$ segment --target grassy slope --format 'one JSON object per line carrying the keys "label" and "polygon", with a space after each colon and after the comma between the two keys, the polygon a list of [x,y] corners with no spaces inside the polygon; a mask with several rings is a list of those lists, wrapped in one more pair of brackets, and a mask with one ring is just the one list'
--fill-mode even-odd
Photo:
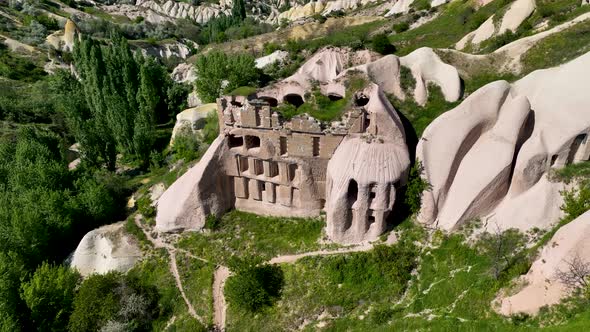
{"label": "grassy slope", "polygon": [[433,48],[448,48],[452,46],[473,29],[476,28],[478,23],[481,23],[501,8],[507,4],[504,0],[494,0],[485,6],[480,8],[476,16],[471,9],[475,3],[471,1],[455,1],[439,9],[440,15],[435,19],[419,27],[399,34],[393,35],[390,39],[394,45],[398,48],[398,55],[404,55],[409,53],[418,48],[426,46]]}
{"label": "grassy slope", "polygon": [[524,54],[522,59],[524,67],[524,72],[528,73],[536,69],[553,67],[562,64],[580,56],[590,51],[590,21],[586,21],[575,25],[574,26],[559,33],[550,36],[540,41]]}
{"label": "grassy slope", "polygon": [[265,217],[239,211],[233,210],[222,217],[218,228],[214,231],[206,233],[184,233],[179,242],[179,247],[188,250],[193,254],[219,264],[226,264],[228,259],[233,255],[242,256],[249,256],[254,255],[265,259],[269,259],[280,254],[289,254],[317,250],[325,246],[319,245],[318,240],[321,236],[324,223],[321,219],[283,218]]}

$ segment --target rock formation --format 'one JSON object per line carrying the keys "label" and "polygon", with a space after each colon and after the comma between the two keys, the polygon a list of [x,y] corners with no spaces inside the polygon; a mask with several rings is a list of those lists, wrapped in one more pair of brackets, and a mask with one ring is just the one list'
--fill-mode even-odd
{"label": "rock formation", "polygon": [[[327,49],[315,55],[291,77],[259,92],[249,99],[239,96],[218,98],[217,108],[221,133],[198,164],[175,182],[159,199],[156,227],[159,231],[170,231],[202,228],[208,215],[219,215],[232,208],[263,214],[307,217],[319,215],[321,210],[326,210],[328,234],[333,240],[344,243],[353,243],[375,239],[387,228],[387,216],[393,212],[396,189],[405,184],[410,161],[402,123],[380,87],[359,71],[346,72],[347,64],[369,63],[374,57],[368,52],[345,52],[333,49]],[[309,80],[317,81],[321,90],[334,99],[348,98],[349,102],[340,117],[331,122],[321,122],[306,114],[297,115],[290,119],[283,118],[275,108],[280,104],[301,105],[314,85]],[[347,88],[349,80],[359,75],[366,84],[354,92]]]}
{"label": "rock formation", "polygon": [[78,36],[80,32],[78,28],[72,20],[67,19],[63,31],[58,31],[46,37],[46,42],[54,48],[54,49],[72,51],[73,49],[74,43],[76,36]]}
{"label": "rock formation", "polygon": [[370,3],[378,2],[378,0],[321,0],[317,1],[311,1],[305,4],[293,6],[288,10],[279,14],[278,17],[278,22],[285,20],[290,21],[294,21],[312,16],[318,14],[325,16],[338,11],[342,11],[353,10]]}
{"label": "rock formation", "polygon": [[125,229],[125,222],[120,222],[115,224],[104,226],[89,232],[84,236],[73,254],[71,263],[71,267],[77,269],[83,277],[95,273],[103,274],[112,271],[126,272],[134,266],[136,262],[140,260],[142,256],[141,251],[134,237],[126,234]]}
{"label": "rock formation", "polygon": [[137,6],[151,9],[157,12],[173,18],[184,18],[193,20],[198,23],[202,24],[207,22],[211,19],[223,13],[229,15],[230,13],[230,7],[224,4],[211,4],[209,3],[197,6],[194,6],[188,3],[169,0],[163,3],[164,4],[151,0],[137,0],[135,5]]}
{"label": "rock formation", "polygon": [[[564,185],[548,181],[547,174],[550,169],[589,159],[590,149],[587,138],[590,127],[590,101],[585,90],[590,83],[590,53],[560,67],[533,72],[512,85],[501,81],[488,84],[468,97],[461,105],[437,118],[426,129],[417,147],[417,158],[423,162],[425,179],[432,185],[432,190],[424,193],[420,220],[425,223],[433,223],[446,230],[452,230],[475,218],[484,218],[487,224],[494,224],[503,229],[515,227],[524,230],[534,227],[544,228],[556,222],[560,215],[560,198],[559,191]],[[533,205],[539,208],[527,209],[522,207]]]}
{"label": "rock formation", "polygon": [[216,103],[211,103],[207,104],[185,110],[176,116],[176,121],[171,137],[171,143],[178,134],[184,130],[190,133],[194,134],[203,128],[205,124],[205,120],[208,114],[212,111],[216,110]]}
{"label": "rock formation", "polygon": [[[409,12],[414,1],[415,0],[398,0],[393,3],[393,5],[389,11],[385,14],[385,17],[388,17],[397,14],[405,13]],[[430,6],[432,7],[436,7],[444,4],[450,2],[449,0],[431,0],[430,2]]]}
{"label": "rock formation", "polygon": [[256,61],[256,67],[260,69],[264,68],[267,66],[277,63],[282,63],[289,55],[289,53],[285,51],[279,50],[276,51],[263,57],[257,58]]}
{"label": "rock formation", "polygon": [[194,65],[189,63],[182,63],[175,67],[171,75],[172,79],[177,82],[182,83],[192,83],[196,80],[197,76],[196,74]]}
{"label": "rock formation", "polygon": [[527,274],[521,277],[520,283],[525,285],[516,294],[500,299],[500,305],[498,311],[504,315],[510,315],[518,313],[536,314],[542,306],[556,304],[570,293],[571,289],[562,283],[559,277],[559,272],[566,273],[570,271],[570,265],[576,261],[582,264],[590,264],[590,210],[570,223],[560,228],[543,249],[538,258],[532,265]]}
{"label": "rock formation", "polygon": [[422,47],[405,56],[400,58],[400,64],[411,69],[416,83],[415,89],[413,95],[414,98],[419,105],[425,105],[428,99],[428,83],[432,82],[440,87],[446,101],[453,102],[459,100],[462,94],[461,81],[458,72],[456,68],[443,62],[431,48]]}
{"label": "rock formation", "polygon": [[494,14],[475,30],[463,37],[456,45],[456,49],[464,49],[469,43],[476,45],[492,37],[506,33],[508,31],[516,32],[519,26],[532,14],[536,7],[534,0],[517,0],[511,4],[500,20],[500,24],[495,24],[496,18]]}

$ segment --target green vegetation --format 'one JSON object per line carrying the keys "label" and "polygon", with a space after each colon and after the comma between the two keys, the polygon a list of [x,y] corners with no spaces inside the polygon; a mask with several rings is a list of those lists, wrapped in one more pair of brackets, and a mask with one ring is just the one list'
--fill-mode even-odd
{"label": "green vegetation", "polygon": [[382,33],[376,35],[372,38],[371,45],[372,49],[376,52],[384,55],[388,54],[395,53],[396,49],[395,48],[390,42],[386,34]]}
{"label": "green vegetation", "polygon": [[590,51],[590,22],[587,21],[577,24],[559,33],[547,37],[538,42],[522,56],[523,68],[523,73],[528,73],[536,69],[552,67],[564,63],[580,56]]}
{"label": "green vegetation", "polygon": [[271,306],[279,299],[284,281],[284,277],[281,267],[277,265],[259,264],[257,260],[243,259],[235,259],[230,262],[230,267],[234,274],[228,279],[225,288],[225,293],[230,304],[231,305],[249,312],[259,312],[267,307]]}
{"label": "green vegetation", "polygon": [[369,45],[371,39],[369,34],[387,23],[384,19],[371,22],[354,26],[346,27],[333,31],[329,31],[329,33],[322,37],[309,40],[288,40],[285,46],[285,50],[294,55],[299,53],[304,50],[312,53],[325,46],[331,45],[337,47],[350,47],[355,50],[361,49]]}
{"label": "green vegetation", "polygon": [[0,76],[6,78],[13,80],[21,80],[24,82],[33,82],[38,80],[47,75],[44,71],[42,67],[36,64],[29,58],[15,54],[9,51],[7,46],[1,43],[0,44]]}
{"label": "green vegetation", "polygon": [[462,37],[485,21],[485,20],[507,4],[507,0],[495,0],[478,9],[476,13],[471,2],[452,2],[440,9],[440,15],[435,19],[417,28],[400,33],[391,36],[390,39],[398,50],[398,54],[403,55],[407,54],[418,48],[426,46],[434,48],[446,48],[450,47],[460,40]]}
{"label": "green vegetation", "polygon": [[243,257],[250,257],[255,256],[265,260],[281,254],[290,254],[316,250],[322,247],[318,242],[321,235],[324,224],[323,220],[311,219],[264,217],[248,213],[233,210],[222,217],[213,231],[206,233],[194,233],[184,234],[179,241],[178,246],[213,263],[222,264],[227,263],[232,256]]}
{"label": "green vegetation", "polygon": [[81,281],[81,277],[78,272],[63,266],[52,266],[46,263],[44,263],[36,269],[31,279],[21,285],[21,296],[31,312],[31,318],[34,325],[49,330],[55,331],[66,330],[70,314],[72,313],[75,294],[75,290]]}
{"label": "green vegetation", "polygon": [[416,133],[417,137],[420,137],[425,129],[432,121],[445,112],[452,109],[460,103],[458,102],[447,102],[444,97],[440,89],[437,85],[430,83],[428,86],[428,100],[424,106],[420,106],[415,102],[413,98],[407,97],[403,102],[392,95],[389,95],[389,99],[394,108],[402,113],[412,124]]}
{"label": "green vegetation", "polygon": [[391,246],[377,246],[373,251],[342,255],[309,257],[301,259],[293,264],[281,265],[280,269],[283,271],[284,281],[280,299],[271,307],[266,307],[254,314],[230,301],[228,313],[228,330],[255,330],[259,329],[272,330],[295,329],[306,319],[311,321],[309,327],[313,327],[319,316],[335,317],[356,316],[377,305],[389,304],[399,300],[407,286],[407,282],[411,277],[410,273],[416,265],[416,248],[411,242],[405,242]]}
{"label": "green vegetation", "polygon": [[569,164],[561,168],[552,170],[550,176],[551,180],[562,181],[569,184],[572,180],[581,180],[585,179],[590,178],[590,162],[586,161],[581,162]]}
{"label": "green vegetation", "polygon": [[544,19],[549,19],[550,26],[556,25],[562,23],[590,10],[589,8],[583,8],[586,6],[580,6],[580,3],[574,0],[541,0],[536,3],[537,9],[535,14],[532,18],[535,24]]}
{"label": "green vegetation", "polygon": [[244,96],[246,97],[255,93],[257,89],[256,87],[242,86],[244,87],[239,87],[229,93],[229,95],[234,96]]}
{"label": "green vegetation", "polygon": [[298,107],[288,103],[284,103],[278,106],[276,110],[284,119],[290,119],[297,115],[306,113],[318,120],[326,122],[337,120],[341,118],[345,111],[351,108],[355,94],[364,88],[368,82],[366,78],[363,74],[355,73],[351,73],[346,79],[345,83],[346,89],[346,94],[344,98],[335,100],[331,100],[329,97],[322,94],[319,88],[319,84],[314,83],[311,94],[307,97],[307,101]]}
{"label": "green vegetation", "polygon": [[184,290],[189,300],[195,309],[197,314],[208,322],[213,323],[213,297],[212,293],[213,275],[215,268],[213,264],[207,263],[189,256],[183,253],[180,253],[176,255],[177,264],[183,285]]}
{"label": "green vegetation", "polygon": [[206,121],[205,125],[201,131],[203,140],[205,143],[210,144],[219,136],[219,120],[217,112],[214,110],[207,114]]}
{"label": "green vegetation", "polygon": [[422,163],[420,160],[416,160],[414,164],[411,168],[408,178],[408,182],[405,194],[405,198],[404,201],[407,206],[412,214],[419,212],[421,205],[421,199],[423,192],[431,189],[431,185],[422,178],[423,172],[424,171]]}
{"label": "green vegetation", "polygon": [[70,331],[88,331],[95,330],[99,326],[107,329],[133,331],[143,331],[150,327],[153,319],[158,315],[158,292],[153,286],[146,286],[143,281],[133,277],[111,272],[105,275],[92,275],[83,282],[74,299],[74,308],[68,327]]}
{"label": "green vegetation", "polygon": [[[228,55],[220,51],[213,51],[205,55],[199,55],[195,63],[197,71],[199,75],[195,83],[196,89],[199,95],[204,102],[213,102],[221,95],[235,90],[239,87],[257,85],[260,78],[260,72],[255,66],[255,60],[253,56],[243,53],[242,54]],[[222,82],[225,80],[229,81],[226,86],[222,88]],[[243,91],[243,88],[238,91]]]}
{"label": "green vegetation", "polygon": [[[85,159],[96,165],[105,164],[110,170],[114,170],[117,152],[137,159],[144,167],[149,165],[149,157],[155,142],[156,114],[161,113],[167,114],[166,94],[170,83],[165,70],[152,59],[132,55],[126,40],[115,34],[109,46],[103,47],[92,39],[84,38],[74,50],[74,57],[78,73],[83,80],[79,81],[61,74],[57,89],[63,93],[64,97],[62,106],[77,140],[81,145]],[[82,90],[85,101],[79,96]]]}

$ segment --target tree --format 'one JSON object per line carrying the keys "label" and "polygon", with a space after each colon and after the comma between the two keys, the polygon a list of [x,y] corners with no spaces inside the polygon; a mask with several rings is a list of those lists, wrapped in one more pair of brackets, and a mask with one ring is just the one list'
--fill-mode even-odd
{"label": "tree", "polygon": [[196,90],[200,97],[205,102],[213,102],[218,97],[219,97],[222,91],[222,81],[228,76],[227,65],[228,61],[227,56],[225,53],[218,51],[214,51],[206,55],[201,55],[197,57],[195,65],[198,75],[195,84]]}
{"label": "tree", "polygon": [[91,331],[102,330],[111,331],[116,330],[121,331],[142,331],[151,330],[151,323],[159,312],[157,290],[153,287],[143,285],[140,279],[114,272],[103,275],[92,275],[83,282],[74,300],[74,310],[70,318],[69,325],[69,331]]}
{"label": "tree", "polygon": [[168,115],[167,96],[171,81],[163,67],[151,59],[144,59],[141,55],[133,56],[126,39],[117,34],[112,34],[110,45],[102,46],[90,38],[85,38],[74,48],[74,59],[86,100],[87,112],[82,106],[67,112],[77,140],[82,144],[84,151],[91,152],[85,156],[90,158],[97,165],[100,157],[110,170],[114,170],[117,152],[139,159],[143,166],[147,165],[155,140],[155,132],[156,114]]}
{"label": "tree", "polygon": [[[232,91],[236,88],[242,86],[257,85],[260,78],[260,70],[256,68],[254,57],[248,54],[244,54],[228,55],[220,51],[214,51],[205,55],[203,54],[198,57],[195,64],[198,75],[195,85],[197,92],[203,101],[208,102],[213,102],[224,92]],[[224,88],[223,84],[223,80],[228,80]]]}
{"label": "tree", "polygon": [[118,295],[115,291],[119,284],[119,273],[112,272],[105,275],[92,275],[85,280],[80,287],[74,299],[74,309],[70,318],[68,328],[71,331],[95,331],[109,321],[115,319],[116,315],[119,310],[119,303],[120,299]]}
{"label": "tree", "polygon": [[136,155],[142,162],[145,167],[149,162],[149,156],[155,141],[155,112],[160,99],[158,92],[154,84],[157,80],[158,71],[157,67],[152,59],[147,59],[142,65],[140,71],[140,84],[137,95],[139,110],[135,120],[135,125],[133,133],[133,137],[134,151]]}
{"label": "tree", "polygon": [[230,92],[241,86],[248,86],[257,85],[261,74],[259,69],[257,68],[255,59],[252,55],[244,53],[241,53],[229,56],[228,61],[227,75],[228,79],[228,83],[225,89],[226,93]]}
{"label": "tree", "polygon": [[25,302],[31,313],[31,320],[38,330],[43,331],[65,331],[67,328],[69,317],[73,309],[73,304],[75,293],[75,289],[81,280],[80,274],[76,271],[64,266],[52,266],[45,261],[34,273],[31,279],[25,282],[21,286],[21,297]]}
{"label": "tree", "polygon": [[587,180],[585,181],[581,181],[577,188],[575,187],[570,190],[563,190],[561,194],[563,198],[563,203],[560,208],[565,214],[565,219],[571,221],[590,209],[590,184]]}
{"label": "tree", "polygon": [[564,270],[558,269],[555,274],[556,278],[564,285],[569,289],[573,291],[581,288],[586,290],[590,284],[590,264],[586,261],[577,253],[572,258],[564,261],[566,267]]}
{"label": "tree", "polygon": [[25,277],[26,273],[25,265],[22,259],[14,252],[10,252],[0,251],[0,331],[17,331],[18,329],[13,327],[21,326],[20,322],[23,315],[26,310],[26,306],[22,302],[18,294],[20,279]]}
{"label": "tree", "polygon": [[246,17],[246,10],[244,2],[244,0],[234,0],[234,3],[232,9],[232,15],[233,17],[238,19],[241,21],[245,19]]}
{"label": "tree", "polygon": [[525,248],[526,240],[525,236],[516,229],[502,230],[497,224],[496,227],[492,233],[488,232],[481,234],[478,242],[480,250],[491,259],[491,273],[494,279],[499,279],[502,273],[508,269],[513,263],[517,261],[521,262],[526,260],[522,256],[525,251],[521,250]]}

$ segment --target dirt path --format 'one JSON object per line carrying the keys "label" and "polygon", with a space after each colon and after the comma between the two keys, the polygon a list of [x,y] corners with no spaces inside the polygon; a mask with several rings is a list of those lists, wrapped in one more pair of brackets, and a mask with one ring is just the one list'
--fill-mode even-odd
{"label": "dirt path", "polygon": [[332,250],[325,250],[315,251],[297,254],[291,255],[283,255],[277,256],[268,261],[269,265],[270,264],[293,263],[300,259],[305,257],[316,256],[322,256],[338,254],[343,254],[347,253],[367,251],[373,248],[373,244],[364,244],[360,245],[344,248]]}
{"label": "dirt path", "polygon": [[141,220],[143,218],[141,214],[137,214],[134,220],[136,225],[140,228],[147,238],[154,246],[156,248],[164,248],[168,252],[170,260],[170,264],[169,268],[174,277],[176,285],[182,297],[188,308],[188,311],[191,316],[206,326],[208,325],[206,321],[196,313],[196,312],[185,293],[180,276],[178,270],[176,259],[176,248],[162,240],[162,237],[155,238],[151,236],[150,232],[144,228],[144,225],[142,225]]}
{"label": "dirt path", "polygon": [[227,307],[224,294],[224,289],[225,283],[227,279],[230,275],[230,269],[224,266],[220,266],[214,271],[213,288],[213,294],[214,316],[214,323],[218,330],[223,331],[225,330],[226,313]]}

